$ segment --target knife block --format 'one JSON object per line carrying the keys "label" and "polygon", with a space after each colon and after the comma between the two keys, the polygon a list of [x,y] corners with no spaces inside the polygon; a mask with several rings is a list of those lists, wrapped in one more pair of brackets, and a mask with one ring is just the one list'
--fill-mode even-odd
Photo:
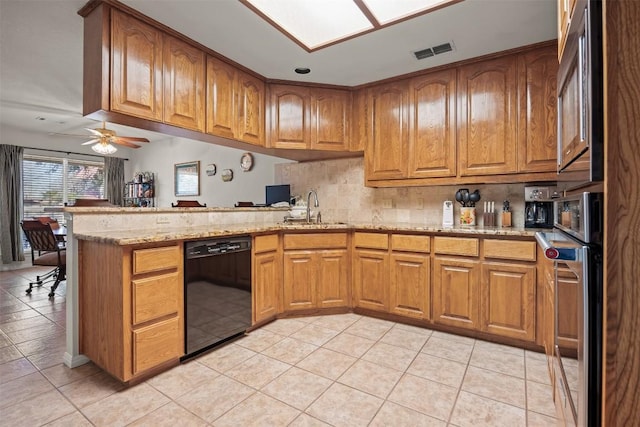
{"label": "knife block", "polygon": [[502,212],[501,225],[503,227],[511,227],[512,225],[511,219],[512,220],[511,216],[511,212]]}

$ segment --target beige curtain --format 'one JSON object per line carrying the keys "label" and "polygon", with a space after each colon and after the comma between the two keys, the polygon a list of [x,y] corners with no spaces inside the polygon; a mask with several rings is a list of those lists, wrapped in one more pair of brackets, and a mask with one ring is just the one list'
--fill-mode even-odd
{"label": "beige curtain", "polygon": [[20,223],[22,216],[22,173],[23,147],[8,145],[0,145],[0,246],[2,262],[4,264],[11,263],[17,261],[25,261],[24,252],[22,244],[22,234]]}
{"label": "beige curtain", "polygon": [[105,157],[104,160],[105,192],[105,196],[111,204],[118,206],[123,206],[123,190],[125,181],[124,178],[124,159],[113,157]]}

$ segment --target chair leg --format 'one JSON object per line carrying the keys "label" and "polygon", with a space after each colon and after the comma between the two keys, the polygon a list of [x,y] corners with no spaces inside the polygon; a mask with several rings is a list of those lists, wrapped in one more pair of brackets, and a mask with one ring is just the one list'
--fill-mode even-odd
{"label": "chair leg", "polygon": [[58,273],[57,273],[55,281],[48,296],[50,298],[54,297],[55,293],[56,290],[59,284],[62,280],[66,280],[66,266],[62,266],[57,269]]}
{"label": "chair leg", "polygon": [[29,283],[29,288],[25,291],[27,294],[31,294],[33,286],[41,287],[46,281],[50,280],[54,280],[56,279],[56,275],[58,271],[58,267],[57,267],[50,271],[45,274],[36,276],[36,280]]}

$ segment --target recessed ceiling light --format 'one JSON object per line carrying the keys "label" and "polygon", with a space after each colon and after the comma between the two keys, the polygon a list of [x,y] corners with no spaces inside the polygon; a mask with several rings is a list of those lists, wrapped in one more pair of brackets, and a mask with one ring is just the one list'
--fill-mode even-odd
{"label": "recessed ceiling light", "polygon": [[309,74],[311,72],[310,68],[298,67],[300,68],[296,68],[294,71],[299,74]]}

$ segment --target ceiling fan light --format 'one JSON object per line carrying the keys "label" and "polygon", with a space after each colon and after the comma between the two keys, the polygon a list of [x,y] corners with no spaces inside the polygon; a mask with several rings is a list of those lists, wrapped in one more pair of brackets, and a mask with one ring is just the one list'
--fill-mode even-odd
{"label": "ceiling fan light", "polygon": [[112,145],[108,143],[103,143],[99,142],[91,146],[92,150],[97,153],[105,155],[114,154],[117,150],[117,148]]}

